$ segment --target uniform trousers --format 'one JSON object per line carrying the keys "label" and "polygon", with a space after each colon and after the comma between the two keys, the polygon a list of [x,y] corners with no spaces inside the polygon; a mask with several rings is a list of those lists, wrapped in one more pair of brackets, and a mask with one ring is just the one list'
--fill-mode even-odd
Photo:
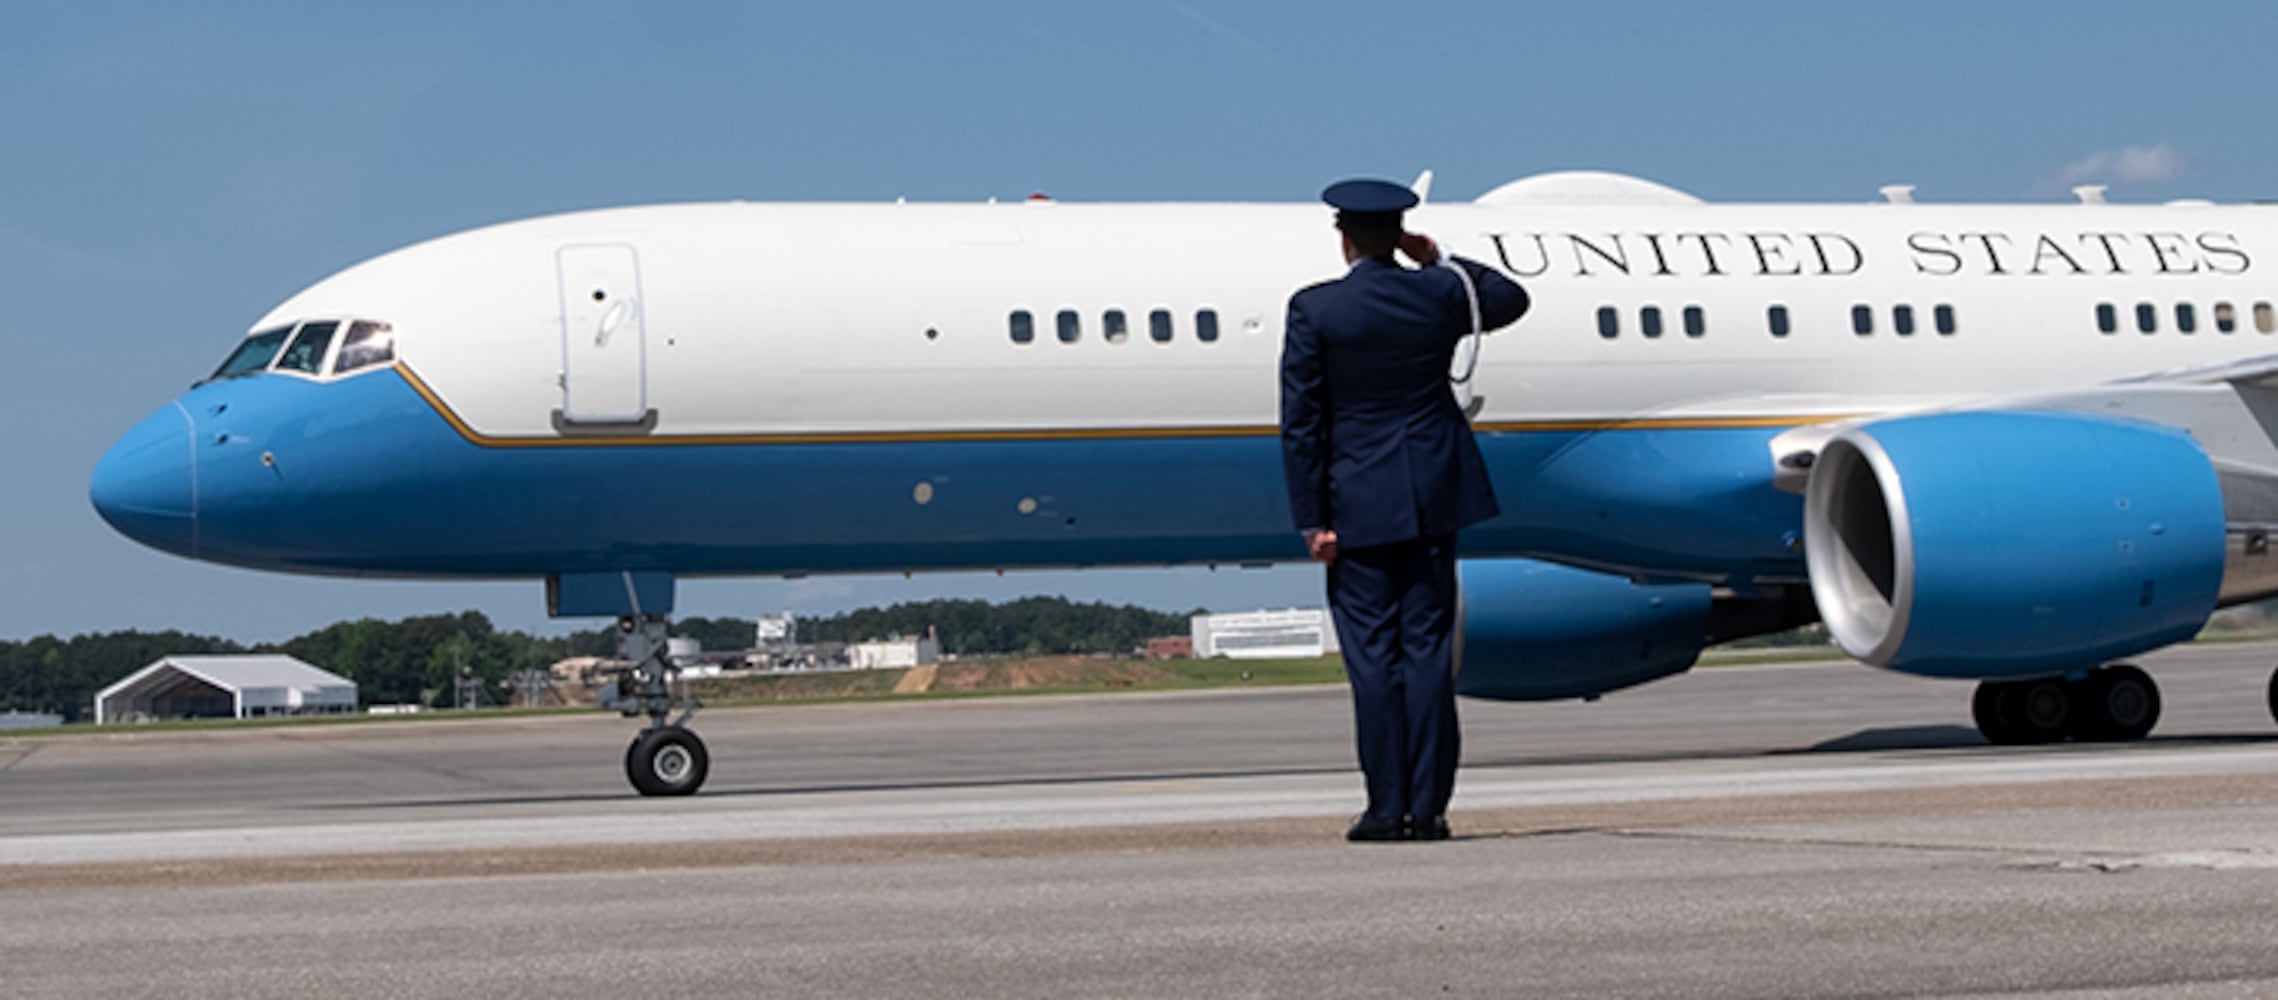
{"label": "uniform trousers", "polygon": [[1455,535],[1444,535],[1364,548],[1342,549],[1327,570],[1328,595],[1353,695],[1358,756],[1365,778],[1369,820],[1443,817],[1452,793],[1460,746],[1451,661],[1456,611]]}

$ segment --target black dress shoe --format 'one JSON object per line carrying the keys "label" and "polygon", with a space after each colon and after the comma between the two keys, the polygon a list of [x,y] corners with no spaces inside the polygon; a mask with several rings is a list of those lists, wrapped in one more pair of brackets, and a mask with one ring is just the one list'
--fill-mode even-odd
{"label": "black dress shoe", "polygon": [[1375,819],[1363,816],[1347,830],[1346,839],[1351,842],[1375,842],[1398,841],[1409,839],[1408,826],[1400,819]]}
{"label": "black dress shoe", "polygon": [[1449,840],[1452,835],[1450,828],[1444,816],[1437,816],[1415,820],[1410,839],[1425,841],[1440,841]]}

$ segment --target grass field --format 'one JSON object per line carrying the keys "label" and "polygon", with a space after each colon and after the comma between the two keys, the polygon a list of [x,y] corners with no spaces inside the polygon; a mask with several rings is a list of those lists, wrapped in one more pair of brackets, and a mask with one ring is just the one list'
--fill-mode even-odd
{"label": "grass field", "polygon": [[1241,686],[1272,686],[1342,682],[1344,668],[1337,657],[1284,660],[1142,660],[1066,657],[1041,659],[965,660],[906,670],[881,670],[700,679],[690,682],[691,691],[708,704],[723,705],[852,700],[874,698],[930,698],[1115,691],[1196,689]]}

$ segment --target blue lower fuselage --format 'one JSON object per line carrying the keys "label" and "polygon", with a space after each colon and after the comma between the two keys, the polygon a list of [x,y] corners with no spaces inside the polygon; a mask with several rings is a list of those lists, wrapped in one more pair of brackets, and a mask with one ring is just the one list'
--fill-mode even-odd
{"label": "blue lower fuselage", "polygon": [[[162,550],[211,561],[290,572],[428,577],[537,577],[561,572],[643,570],[689,575],[749,575],[955,569],[1270,562],[1304,557],[1290,521],[1277,439],[1270,431],[1210,437],[1115,435],[941,442],[673,443],[527,447],[478,442],[455,427],[396,370],[325,383],[272,374],[203,384],[133,429],[99,464],[91,490],[97,507],[118,530]],[[1613,427],[1486,432],[1478,436],[1505,513],[1463,536],[1467,557],[1533,556],[1644,576],[1729,581],[1800,578],[1800,498],[1773,489],[1768,441],[1780,428]]]}

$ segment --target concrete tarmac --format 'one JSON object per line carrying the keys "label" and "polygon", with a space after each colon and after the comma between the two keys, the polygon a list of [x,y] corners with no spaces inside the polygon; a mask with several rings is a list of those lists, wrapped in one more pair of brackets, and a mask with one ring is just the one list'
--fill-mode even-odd
{"label": "concrete tarmac", "polygon": [[2278,733],[2263,699],[2278,645],[2188,647],[2143,659],[2167,698],[2161,727],[2139,745],[1987,748],[1968,725],[1968,687],[1842,665],[1712,668],[1585,705],[1464,704],[1466,753],[1449,844],[1345,845],[1336,838],[1360,802],[1344,691],[1331,688],[710,710],[696,720],[715,757],[706,792],[689,800],[638,800],[618,769],[633,724],[579,717],[0,740],[0,995],[575,997],[670,991],[693,995],[1012,996],[2278,996]]}

